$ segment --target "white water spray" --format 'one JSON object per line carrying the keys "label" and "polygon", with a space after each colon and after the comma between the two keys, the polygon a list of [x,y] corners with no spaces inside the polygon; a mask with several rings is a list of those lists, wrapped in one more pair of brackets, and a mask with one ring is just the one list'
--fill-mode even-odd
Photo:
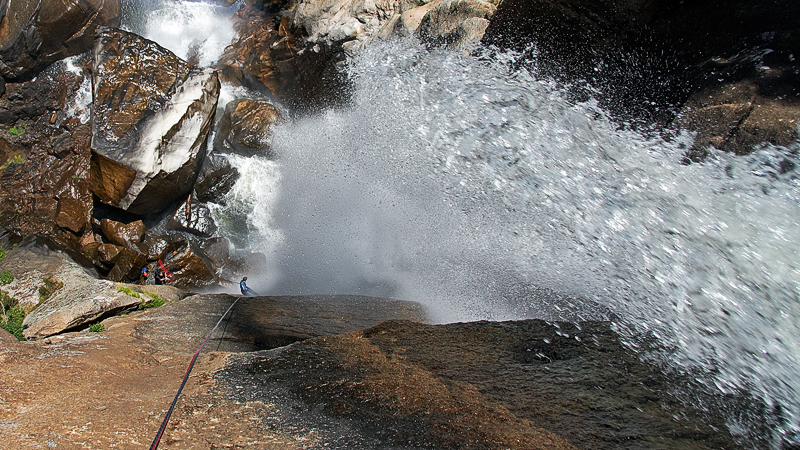
{"label": "white water spray", "polygon": [[127,0],[123,5],[123,28],[153,41],[168,49],[185,61],[196,55],[199,67],[207,67],[216,62],[235,36],[232,19],[236,6],[227,7],[208,1],[142,0]]}
{"label": "white water spray", "polygon": [[721,392],[744,388],[787,409],[791,424],[800,420],[800,377],[795,366],[800,354],[800,278],[799,179],[796,172],[779,173],[781,159],[800,164],[789,149],[766,147],[746,158],[716,153],[706,164],[681,165],[689,135],[669,143],[620,130],[593,104],[570,105],[558,90],[525,72],[508,73],[506,64],[446,53],[430,53],[410,43],[375,44],[350,64],[356,92],[352,106],[285,125],[276,130],[277,174],[263,177],[279,182],[251,185],[255,210],[248,218],[251,248],[264,251],[269,257],[267,293],[355,293],[392,296],[424,302],[439,321],[541,317],[549,320],[604,317],[607,310],[620,317],[620,331],[627,335],[648,334],[675,351],[669,363],[709,371]]}
{"label": "white water spray", "polygon": [[[671,350],[669,365],[703,370],[723,394],[744,387],[770,405],[780,404],[788,424],[800,424],[800,262],[800,180],[795,170],[783,171],[778,167],[797,166],[800,144],[791,149],[766,146],[746,158],[716,153],[704,164],[679,164],[691,137],[682,136],[670,143],[619,130],[594,104],[569,104],[555,87],[523,71],[510,73],[505,63],[424,50],[409,42],[374,44],[349,64],[356,91],[352,106],[283,125],[274,132],[276,160],[232,158],[243,176],[223,206],[214,207],[215,219],[232,243],[267,254],[268,265],[254,286],[261,293],[351,293],[399,297],[426,303],[438,321],[529,318],[562,319],[606,318],[612,311],[624,336],[647,334]],[[184,57],[197,42],[213,42],[205,38],[171,38],[154,31],[148,36]],[[228,10],[217,9],[222,18],[207,29],[226,29]],[[167,25],[171,29],[194,30],[191,20]],[[188,9],[204,4],[168,2]],[[140,32],[146,36],[149,19],[142,21]],[[794,433],[792,425],[776,433]]]}

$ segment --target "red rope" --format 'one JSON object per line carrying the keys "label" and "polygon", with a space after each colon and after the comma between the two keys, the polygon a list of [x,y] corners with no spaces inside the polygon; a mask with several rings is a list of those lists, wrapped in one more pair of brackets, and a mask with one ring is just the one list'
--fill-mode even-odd
{"label": "red rope", "polygon": [[194,354],[183,378],[183,380],[169,408],[157,434],[149,450],[155,450],[157,449],[178,399],[182,391],[188,380],[188,378],[199,355],[207,343],[214,332],[233,307],[242,297],[238,297],[230,306],[222,316],[217,323],[206,337],[202,344]]}

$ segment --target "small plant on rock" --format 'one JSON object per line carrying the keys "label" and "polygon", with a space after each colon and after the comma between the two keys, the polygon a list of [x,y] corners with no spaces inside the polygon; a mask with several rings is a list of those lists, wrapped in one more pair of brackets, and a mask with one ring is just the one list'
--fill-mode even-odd
{"label": "small plant on rock", "polygon": [[138,306],[140,310],[151,308],[156,308],[164,305],[166,302],[165,300],[156,294],[153,294],[146,291],[146,295],[151,297],[153,299],[151,302],[147,302],[143,299],[142,303]]}
{"label": "small plant on rock", "polygon": [[117,292],[121,292],[132,297],[138,298],[142,298],[141,297],[140,293],[133,290],[124,286],[119,285],[118,287],[117,285]]}
{"label": "small plant on rock", "polygon": [[13,136],[17,136],[22,134],[26,131],[25,130],[23,126],[15,126],[17,127],[13,127],[8,130],[8,133]]}
{"label": "small plant on rock", "polygon": [[12,273],[8,270],[3,270],[5,271],[0,271],[0,286],[10,284],[13,280],[14,278]]}
{"label": "small plant on rock", "polygon": [[61,281],[54,277],[50,277],[44,280],[44,285],[40,287],[38,291],[39,295],[39,305],[45,301],[51,297],[54,293],[64,285]]}
{"label": "small plant on rock", "polygon": [[0,328],[10,332],[20,341],[24,341],[25,339],[22,333],[23,329],[23,325],[22,324],[25,317],[25,312],[19,305],[17,300],[11,297],[4,291],[0,291],[0,308],[2,308],[2,316],[0,319]]}
{"label": "small plant on rock", "polygon": [[17,155],[9,159],[1,166],[0,165],[0,170],[4,170],[11,165],[17,165],[22,164],[24,160],[22,156],[23,155]]}
{"label": "small plant on rock", "polygon": [[94,333],[106,331],[105,330],[105,328],[103,324],[99,323],[95,323],[91,325],[90,324],[89,331],[91,332],[96,332]]}

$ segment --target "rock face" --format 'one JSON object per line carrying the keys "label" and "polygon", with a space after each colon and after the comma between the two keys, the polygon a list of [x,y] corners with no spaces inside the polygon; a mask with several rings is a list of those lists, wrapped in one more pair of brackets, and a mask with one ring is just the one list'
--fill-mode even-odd
{"label": "rock face", "polygon": [[174,280],[171,285],[181,288],[185,288],[209,286],[217,282],[217,277],[216,268],[212,260],[206,256],[202,249],[194,242],[189,240],[183,242],[183,245],[167,255],[165,263],[174,276]]}
{"label": "rock face", "polygon": [[215,202],[220,203],[224,202],[223,198],[233,187],[240,176],[238,170],[228,164],[220,164],[219,167],[209,167],[206,173],[206,168],[202,171],[195,185],[195,193],[199,201],[204,202]]}
{"label": "rock face", "polygon": [[68,113],[73,97],[82,85],[83,75],[65,70],[63,64],[55,64],[30,82],[9,84],[6,93],[0,100],[0,122],[8,126],[8,130],[0,134],[0,215],[0,226],[19,236],[35,235],[53,240],[64,249],[80,253],[81,243],[92,231],[89,223],[93,203],[88,181],[89,175],[90,146],[92,137],[90,128]]}
{"label": "rock face", "polygon": [[422,18],[419,25],[418,34],[423,41],[431,44],[447,46],[453,48],[468,49],[470,45],[479,42],[483,36],[496,10],[496,5],[501,1],[495,0],[491,2],[482,0],[445,0],[432,7]]}
{"label": "rock face", "polygon": [[[701,159],[708,144],[740,154],[749,153],[755,144],[765,141],[781,145],[792,141],[796,135],[800,89],[800,61],[794,57],[800,52],[797,36],[800,30],[795,19],[800,13],[800,4],[793,2],[744,0],[689,2],[644,0],[600,2],[578,0],[547,1],[541,0],[506,0],[499,7],[483,39],[485,43],[513,49],[522,53],[521,60],[533,59],[539,73],[580,86],[587,83],[596,90],[593,94],[607,110],[627,121],[648,125],[686,127],[698,133],[698,142],[687,158]],[[573,93],[582,99],[587,94],[577,89]]]}
{"label": "rock face", "polygon": [[196,70],[167,50],[139,36],[119,30],[106,29],[98,36],[94,51],[94,86],[92,178],[93,191],[104,203],[141,215],[158,212],[190,191],[205,154],[205,141],[211,124],[219,93],[219,78],[214,70]]}
{"label": "rock face", "polygon": [[17,81],[31,78],[39,71],[48,65],[66,57],[83,53],[91,49],[94,39],[95,30],[101,26],[118,26],[120,18],[120,0],[44,0],[14,1],[6,0],[0,3],[0,18],[2,25],[0,32],[0,75],[7,80]]}
{"label": "rock face", "polygon": [[101,226],[103,233],[113,244],[120,246],[129,246],[140,242],[145,232],[145,225],[141,220],[135,221],[127,224],[114,221],[107,219],[101,219]]}
{"label": "rock face", "polygon": [[723,419],[684,403],[670,393],[681,383],[648,366],[623,347],[608,323],[586,322],[576,325],[535,321],[430,325],[395,320],[362,331],[304,341],[279,349],[239,355],[215,376],[223,393],[232,393],[237,402],[273,401],[273,428],[294,427],[304,433],[313,428],[322,442],[336,442],[338,448],[466,448],[551,449],[688,448],[740,448],[728,432]]}

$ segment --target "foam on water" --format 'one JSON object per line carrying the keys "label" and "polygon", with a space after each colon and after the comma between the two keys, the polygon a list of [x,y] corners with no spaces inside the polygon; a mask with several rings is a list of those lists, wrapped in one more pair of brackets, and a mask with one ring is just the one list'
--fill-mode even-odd
{"label": "foam on water", "polygon": [[233,197],[245,197],[254,211],[238,216],[246,221],[247,245],[269,256],[260,293],[353,293],[399,297],[424,302],[439,321],[541,317],[549,320],[618,317],[618,328],[636,346],[635,335],[656,337],[676,367],[691,367],[706,372],[722,393],[745,387],[769,404],[780,403],[790,425],[800,420],[800,377],[796,363],[800,355],[800,228],[800,180],[796,171],[798,149],[765,147],[747,158],[715,153],[707,163],[684,166],[680,162],[691,137],[685,134],[668,142],[621,130],[592,103],[573,105],[553,86],[524,71],[509,72],[504,62],[427,51],[410,42],[376,43],[350,63],[356,94],[351,106],[280,126],[273,139],[279,159],[266,168],[244,159],[235,162],[246,174]]}

